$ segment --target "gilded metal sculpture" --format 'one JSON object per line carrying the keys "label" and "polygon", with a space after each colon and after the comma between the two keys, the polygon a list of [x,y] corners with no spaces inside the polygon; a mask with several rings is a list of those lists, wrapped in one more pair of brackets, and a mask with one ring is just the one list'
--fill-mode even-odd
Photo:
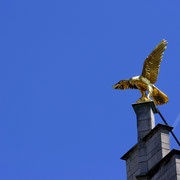
{"label": "gilded metal sculpture", "polygon": [[[167,42],[166,40],[162,40],[151,53],[146,59],[143,66],[143,70],[141,75],[133,77],[128,80],[122,80],[117,83],[113,86],[114,89],[118,89],[122,90],[127,89],[139,89],[142,95],[142,96],[137,102],[137,103],[145,101],[150,101],[152,100],[148,97],[152,97],[152,98],[156,105],[160,105],[164,104],[168,102],[168,97],[156,87],[155,87],[154,83],[158,80],[157,79],[159,73],[160,63],[162,60],[162,56],[166,48]],[[147,96],[146,92],[147,90],[148,94]]]}

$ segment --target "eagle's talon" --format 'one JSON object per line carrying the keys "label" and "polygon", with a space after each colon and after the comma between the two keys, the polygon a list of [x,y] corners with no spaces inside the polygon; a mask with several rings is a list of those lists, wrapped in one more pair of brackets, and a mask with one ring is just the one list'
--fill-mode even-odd
{"label": "eagle's talon", "polygon": [[136,102],[136,103],[148,101],[152,101],[150,98],[146,97],[142,97],[137,101]]}

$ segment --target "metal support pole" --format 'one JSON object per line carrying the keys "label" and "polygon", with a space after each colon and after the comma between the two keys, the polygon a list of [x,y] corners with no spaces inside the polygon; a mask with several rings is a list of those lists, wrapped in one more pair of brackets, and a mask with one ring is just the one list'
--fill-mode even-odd
{"label": "metal support pole", "polygon": [[[162,119],[165,124],[168,125],[168,124],[160,112],[158,108],[157,109],[158,113]],[[172,135],[180,147],[180,142],[179,141],[175,135],[172,131],[173,130],[170,131]]]}

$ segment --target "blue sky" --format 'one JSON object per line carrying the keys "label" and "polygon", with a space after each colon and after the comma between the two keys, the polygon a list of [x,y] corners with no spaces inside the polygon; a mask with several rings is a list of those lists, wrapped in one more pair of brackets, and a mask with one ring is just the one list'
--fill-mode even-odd
{"label": "blue sky", "polygon": [[[0,179],[7,180],[112,180],[124,180],[126,176],[125,161],[119,160],[121,156],[137,142],[136,121],[135,114],[131,106],[141,95],[137,90],[118,91],[112,90],[112,85],[120,80],[141,74],[144,60],[155,47],[164,37],[169,43],[162,62],[159,76],[156,86],[169,96],[169,104],[158,107],[170,125],[175,124],[174,134],[180,139],[180,114],[179,101],[180,83],[179,79],[180,73],[180,10],[180,1],[156,0],[147,1],[141,0],[136,1],[102,0],[53,0],[49,1],[45,0],[8,0],[0,2],[0,88]],[[171,148],[178,148],[175,142],[171,136]],[[156,123],[163,122],[156,114]]]}

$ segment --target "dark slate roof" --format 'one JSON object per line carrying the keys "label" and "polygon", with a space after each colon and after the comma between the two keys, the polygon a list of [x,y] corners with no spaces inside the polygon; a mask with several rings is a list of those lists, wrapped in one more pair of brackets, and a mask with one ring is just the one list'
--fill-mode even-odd
{"label": "dark slate roof", "polygon": [[125,160],[127,160],[132,153],[137,150],[138,146],[138,143],[132,147],[128,152],[123,155],[120,159]]}
{"label": "dark slate roof", "polygon": [[158,130],[163,129],[169,131],[170,131],[174,128],[172,127],[167,125],[161,124],[157,124],[157,126],[155,126],[144,138],[143,136],[143,141],[146,141],[154,135]]}
{"label": "dark slate roof", "polygon": [[163,164],[167,162],[175,155],[180,155],[180,150],[174,149],[170,152],[162,159],[153,167],[145,174],[136,176],[137,177],[151,177],[155,174],[156,174],[157,171],[161,168]]}
{"label": "dark slate roof", "polygon": [[[157,126],[152,129],[152,130],[141,140],[146,141],[154,135],[158,130],[162,129],[170,131],[174,128],[173,127],[161,124],[157,124]],[[138,142],[137,144],[133,146],[130,150],[121,157],[122,160],[127,160],[132,153],[137,149],[138,145]]]}

